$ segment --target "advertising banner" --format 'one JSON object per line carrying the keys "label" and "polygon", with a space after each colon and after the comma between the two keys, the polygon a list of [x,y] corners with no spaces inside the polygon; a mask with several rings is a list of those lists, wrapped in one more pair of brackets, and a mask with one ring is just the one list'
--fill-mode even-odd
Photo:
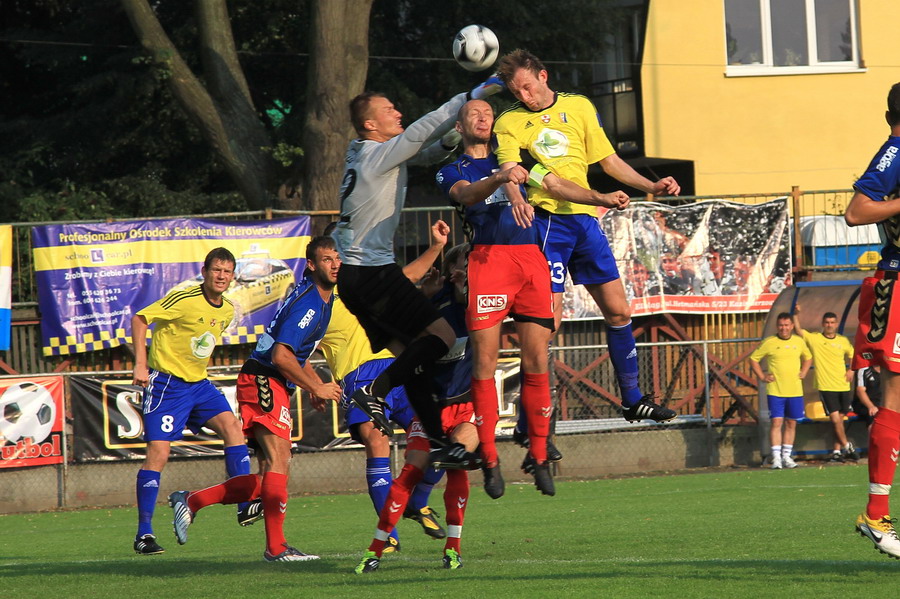
{"label": "advertising banner", "polygon": [[[706,313],[767,312],[778,294],[791,283],[791,255],[787,199],[778,199],[763,204],[751,205],[715,200],[674,207],[648,202],[633,203],[624,211],[606,211],[600,224],[609,239],[634,317],[661,312]],[[583,286],[575,286],[567,279],[563,308],[563,318],[596,318],[602,315]]]}
{"label": "advertising banner", "polygon": [[310,234],[309,216],[296,218],[245,222],[198,219],[179,219],[37,226],[32,229],[34,264],[38,286],[44,355],[65,355],[118,346],[131,340],[131,319],[134,313],[164,296],[171,289],[200,284],[202,263],[207,253],[217,247],[226,247],[235,255],[237,262],[234,282],[226,294],[235,305],[235,321],[223,337],[224,344],[253,342],[272,318],[280,302],[293,288],[305,265],[304,253]]}
{"label": "advertising banner", "polygon": [[64,382],[61,376],[0,379],[0,469],[63,463],[64,458]]}
{"label": "advertising banner", "polygon": [[[143,428],[141,412],[141,390],[131,384],[131,377],[117,376],[70,376],[70,402],[73,418],[73,447],[70,453],[75,462],[122,459],[144,459],[146,444],[143,439]],[[171,455],[197,457],[222,455],[223,444],[213,431],[204,428],[197,434],[185,429],[183,440],[171,443]],[[236,375],[222,375],[209,378],[223,393],[236,415]],[[290,410],[293,420],[292,441],[299,441],[303,435],[302,418],[298,418],[299,392],[292,399]]]}

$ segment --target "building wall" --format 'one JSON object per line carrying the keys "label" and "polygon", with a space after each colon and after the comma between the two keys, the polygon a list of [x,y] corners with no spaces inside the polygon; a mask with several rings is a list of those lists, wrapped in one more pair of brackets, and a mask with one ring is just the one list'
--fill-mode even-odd
{"label": "building wall", "polygon": [[891,85],[900,79],[893,31],[898,9],[894,0],[863,0],[858,14],[860,51],[865,70],[851,73],[726,77],[724,0],[650,0],[642,77],[646,155],[694,160],[697,195],[790,191],[792,184],[804,189],[846,189],[860,175],[889,132],[884,120],[885,97]]}

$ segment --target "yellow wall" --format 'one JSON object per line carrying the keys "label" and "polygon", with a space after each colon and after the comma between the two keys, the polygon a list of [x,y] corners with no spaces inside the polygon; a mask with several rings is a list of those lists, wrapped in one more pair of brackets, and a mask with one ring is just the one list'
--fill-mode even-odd
{"label": "yellow wall", "polygon": [[883,118],[889,87],[900,79],[900,55],[896,47],[896,24],[900,8],[895,0],[860,0],[859,20],[860,53],[867,71],[835,74],[726,77],[724,0],[650,0],[644,60],[642,65],[643,113],[647,156],[694,160],[697,195],[788,192],[793,184],[804,190],[847,189],[861,173],[890,132]]}

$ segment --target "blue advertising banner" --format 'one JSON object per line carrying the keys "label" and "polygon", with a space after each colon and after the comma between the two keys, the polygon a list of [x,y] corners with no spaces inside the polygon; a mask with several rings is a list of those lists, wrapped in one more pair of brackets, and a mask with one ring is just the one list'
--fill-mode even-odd
{"label": "blue advertising banner", "polygon": [[234,282],[226,293],[236,307],[235,320],[223,336],[223,344],[254,343],[273,316],[282,299],[292,290],[305,267],[305,249],[310,237],[310,220],[306,216],[286,219],[240,222],[203,219],[181,219],[39,226],[32,229],[34,264],[38,288],[44,355],[64,355],[114,347],[131,342],[131,319],[134,313],[157,300],[174,288],[199,284],[201,267],[206,254],[216,247],[226,247],[235,255],[237,262]]}

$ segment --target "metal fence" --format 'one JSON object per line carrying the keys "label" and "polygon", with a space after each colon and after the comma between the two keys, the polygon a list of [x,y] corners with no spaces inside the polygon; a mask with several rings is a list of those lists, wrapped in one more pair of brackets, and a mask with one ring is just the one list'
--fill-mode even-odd
{"label": "metal fence", "polygon": [[[622,418],[611,366],[597,357],[606,355],[607,348],[600,344],[554,348],[556,420],[554,427],[556,443],[565,456],[555,469],[560,480],[619,474],[757,462],[757,388],[745,367],[725,385],[711,365],[742,353],[757,343],[755,339],[676,343],[642,343],[637,346],[643,390],[656,393],[659,402],[677,411],[679,417],[671,424],[628,423]],[[64,465],[4,471],[4,485],[0,485],[0,513],[42,509],[129,504],[133,499],[133,478],[140,461],[115,459],[77,463],[70,457]],[[315,492],[347,492],[364,490],[365,454],[360,446],[351,442],[297,455],[292,466],[292,493]],[[224,475],[223,460],[193,457],[172,459],[163,476],[163,489],[197,488],[218,482]],[[512,414],[498,430],[501,458],[508,481],[530,481],[529,477],[517,470],[525,451],[511,443]],[[392,439],[394,472],[402,467],[403,434]],[[743,438],[742,452],[723,451],[723,439]],[[72,422],[69,418],[66,444],[72,444]],[[506,349],[503,357],[519,357],[515,350]],[[96,373],[130,375],[128,371]],[[473,482],[480,483],[480,475],[473,474]],[[300,406],[309,406],[305,396]]]}

